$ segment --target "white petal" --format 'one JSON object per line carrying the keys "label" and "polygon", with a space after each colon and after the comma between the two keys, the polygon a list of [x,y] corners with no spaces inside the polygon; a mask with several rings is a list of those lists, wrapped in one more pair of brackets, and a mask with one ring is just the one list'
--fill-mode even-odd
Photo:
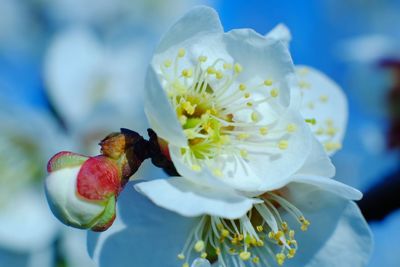
{"label": "white petal", "polygon": [[288,48],[279,40],[270,38],[266,38],[250,29],[240,29],[236,30],[232,30],[224,35],[224,39],[228,53],[239,63],[243,66],[243,72],[240,74],[239,79],[246,81],[258,76],[261,80],[270,79],[274,82],[273,86],[278,86],[280,92],[279,97],[280,103],[285,106],[289,106],[290,92],[290,85],[293,81],[294,73],[294,67]]}
{"label": "white petal", "polygon": [[335,82],[319,71],[307,66],[297,66],[296,70],[300,86],[293,88],[295,90],[300,90],[302,97],[302,102],[301,113],[305,119],[316,119],[316,125],[310,125],[311,129],[316,135],[318,139],[325,147],[330,155],[339,149],[346,130],[348,115],[348,105],[346,97],[340,87]]}
{"label": "white petal", "polygon": [[322,146],[316,138],[312,138],[311,151],[304,164],[301,169],[296,172],[296,175],[305,175],[318,176],[330,178],[335,175],[335,167],[332,163],[329,157]]}
{"label": "white petal", "polygon": [[238,218],[244,215],[248,210],[252,208],[253,204],[259,202],[255,199],[249,198],[236,194],[231,191],[223,191],[208,187],[203,187],[193,183],[181,177],[175,177],[164,180],[162,179],[137,184],[135,188],[148,197],[157,205],[187,217],[193,217],[205,214],[232,219]]}
{"label": "white petal", "polygon": [[73,124],[90,111],[93,101],[93,90],[96,85],[94,81],[99,80],[103,58],[103,52],[102,48],[91,32],[83,28],[77,28],[64,33],[57,36],[50,47],[45,59],[45,71],[46,89],[53,104],[62,117],[66,120],[68,124]]}
{"label": "white petal", "polygon": [[61,169],[51,173],[46,180],[46,193],[48,197],[48,202],[55,216],[60,220],[68,225],[73,225],[77,227],[87,226],[90,223],[99,215],[103,212],[104,208],[102,205],[93,203],[79,198],[76,193],[76,182],[80,167],[79,165],[78,167]]}
{"label": "white petal", "polygon": [[185,218],[169,211],[158,207],[152,203],[144,196],[135,191],[133,187],[133,183],[129,183],[119,197],[118,204],[118,216],[116,222],[110,229],[102,233],[88,232],[88,237],[87,241],[89,254],[95,257],[96,263],[101,266],[126,267],[128,263],[135,266],[158,267],[172,267],[181,266],[182,262],[177,258],[177,254],[180,253],[189,234],[192,229],[198,222],[198,218]]}
{"label": "white petal", "polygon": [[292,175],[298,171],[303,165],[311,150],[311,138],[312,136],[307,126],[298,112],[289,109],[278,122],[276,129],[286,130],[289,124],[294,124],[296,127],[296,131],[290,134],[287,138],[288,144],[288,148],[284,150],[280,150],[278,147],[279,138],[275,144],[277,152],[268,154],[268,150],[262,146],[259,146],[258,151],[259,153],[251,155],[249,148],[249,161],[248,163],[258,176],[263,178],[264,182],[260,189],[261,191],[273,190],[281,187],[290,182]]}
{"label": "white petal", "polygon": [[177,118],[176,114],[168,100],[167,96],[162,87],[154,70],[150,67],[147,74],[146,80],[145,103],[145,112],[151,126],[158,136],[166,140],[170,143],[181,147],[187,145],[187,140],[183,133],[182,128]]}
{"label": "white petal", "polygon": [[333,267],[342,267],[365,266],[369,259],[372,248],[372,239],[370,231],[366,222],[355,203],[326,192],[314,191],[309,194],[301,201],[294,204],[303,211],[304,215],[311,223],[307,232],[296,231],[296,239],[299,244],[299,248],[294,258],[290,261],[295,266],[316,267],[320,266]]}
{"label": "white petal", "polygon": [[295,175],[292,181],[298,183],[302,183],[315,186],[319,188],[320,190],[324,190],[338,195],[343,198],[351,200],[360,200],[362,197],[362,193],[358,190],[352,187],[337,181],[336,180],[323,177],[314,176],[306,175]]}
{"label": "white petal", "polygon": [[267,38],[270,38],[282,41],[284,43],[288,46],[292,38],[290,31],[287,26],[281,23],[276,26],[268,33],[266,35]]}
{"label": "white petal", "polygon": [[156,51],[158,53],[163,52],[176,44],[178,44],[198,34],[206,35],[212,33],[218,33],[223,31],[217,12],[213,9],[209,7],[204,6],[200,6],[194,8],[187,13],[175,23],[163,37]]}
{"label": "white petal", "polygon": [[39,251],[52,243],[57,231],[57,222],[48,209],[46,202],[42,194],[33,190],[26,190],[14,195],[12,199],[0,212],[0,247],[16,251],[21,253]]}

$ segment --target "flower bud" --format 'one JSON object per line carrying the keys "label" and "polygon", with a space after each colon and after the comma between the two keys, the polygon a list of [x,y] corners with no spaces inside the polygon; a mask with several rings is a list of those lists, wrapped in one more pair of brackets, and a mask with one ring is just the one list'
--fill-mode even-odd
{"label": "flower bud", "polygon": [[49,173],[45,184],[47,197],[51,210],[58,219],[65,224],[76,228],[89,229],[96,231],[103,231],[111,226],[115,218],[116,198],[121,190],[122,178],[117,163],[113,160],[103,155],[94,157],[88,157],[70,152],[60,152],[51,158],[48,164],[47,169]]}

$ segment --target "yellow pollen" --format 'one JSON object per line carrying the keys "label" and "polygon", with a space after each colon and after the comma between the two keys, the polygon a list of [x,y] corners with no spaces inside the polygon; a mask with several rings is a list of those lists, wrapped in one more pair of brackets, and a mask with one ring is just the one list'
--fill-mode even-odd
{"label": "yellow pollen", "polygon": [[178,57],[180,57],[180,58],[184,57],[186,53],[185,49],[181,48],[180,48],[178,52]]}
{"label": "yellow pollen", "polygon": [[284,150],[288,148],[288,144],[289,145],[287,140],[280,140],[278,144],[279,149]]}
{"label": "yellow pollen", "polygon": [[242,72],[243,68],[239,63],[235,63],[234,66],[234,70],[237,74],[238,73]]}
{"label": "yellow pollen", "polygon": [[256,112],[252,112],[251,116],[251,120],[254,122],[258,122],[260,118],[259,117],[258,113]]}
{"label": "yellow pollen", "polygon": [[186,259],[185,258],[184,254],[181,253],[177,255],[178,259],[182,260]]}
{"label": "yellow pollen", "polygon": [[167,68],[171,66],[172,64],[171,60],[165,60],[164,62],[164,66]]}
{"label": "yellow pollen", "polygon": [[201,171],[201,167],[199,165],[195,164],[194,163],[191,167],[192,170],[197,171]]}
{"label": "yellow pollen", "polygon": [[273,84],[272,80],[268,79],[269,80],[265,80],[264,83],[265,86],[271,86]]}
{"label": "yellow pollen", "polygon": [[276,258],[278,265],[283,265],[284,261],[285,261],[286,257],[283,253],[278,253],[277,255],[276,253]]}
{"label": "yellow pollen", "polygon": [[213,170],[213,174],[217,177],[222,177],[223,175],[222,171],[218,168],[216,168]]}
{"label": "yellow pollen", "polygon": [[342,148],[342,145],[340,143],[334,142],[326,142],[324,145],[325,149],[328,151],[332,151],[337,150]]}
{"label": "yellow pollen", "polygon": [[257,226],[256,228],[258,232],[262,232],[264,229],[262,225]]}
{"label": "yellow pollen", "polygon": [[239,90],[243,91],[247,89],[245,88],[247,88],[245,84],[241,83],[239,86]]}
{"label": "yellow pollen", "polygon": [[250,259],[251,255],[251,253],[247,251],[244,251],[240,253],[239,256],[243,261],[246,261]]}
{"label": "yellow pollen", "polygon": [[189,267],[189,264],[187,263],[185,263],[181,266],[184,267]]}
{"label": "yellow pollen", "polygon": [[294,257],[296,253],[296,249],[292,249],[294,248],[290,249],[287,255],[289,259]]}
{"label": "yellow pollen", "polygon": [[294,239],[295,233],[295,231],[294,230],[290,230],[289,233],[289,237],[290,239]]}
{"label": "yellow pollen", "polygon": [[223,73],[220,71],[216,71],[216,73],[215,74],[217,79],[222,79],[223,77]]}
{"label": "yellow pollen", "polygon": [[252,259],[253,263],[259,264],[258,263],[260,262],[260,258],[256,256],[257,257],[255,257]]}
{"label": "yellow pollen", "polygon": [[221,235],[224,237],[228,237],[229,235],[229,231],[225,229],[224,228],[221,232]]}
{"label": "yellow pollen", "polygon": [[192,115],[194,113],[196,105],[192,105],[189,101],[187,101],[183,103],[183,107],[186,112],[190,115]]}
{"label": "yellow pollen", "polygon": [[290,133],[292,133],[296,131],[297,129],[296,125],[292,123],[287,126],[287,131]]}
{"label": "yellow pollen", "polygon": [[249,98],[251,96],[250,93],[249,94],[248,92],[244,94],[244,96],[245,98]]}
{"label": "yellow pollen", "polygon": [[199,56],[198,59],[199,62],[206,62],[207,61],[207,57],[205,56]]}
{"label": "yellow pollen", "polygon": [[207,259],[207,254],[208,253],[205,252],[201,253],[201,258],[205,259],[206,257]]}
{"label": "yellow pollen", "polygon": [[223,66],[224,69],[232,69],[232,64],[226,63],[224,63]]}
{"label": "yellow pollen", "polygon": [[253,103],[252,102],[248,102],[245,104],[249,107],[252,107],[253,105]]}
{"label": "yellow pollen", "polygon": [[204,241],[200,240],[198,241],[197,241],[194,247],[194,250],[198,252],[200,252],[204,251],[205,245]]}
{"label": "yellow pollen", "polygon": [[302,224],[300,228],[301,228],[302,231],[307,231],[308,228],[310,224],[310,222],[302,216],[298,218],[300,219],[299,220],[301,224]]}
{"label": "yellow pollen", "polygon": [[191,77],[193,73],[191,69],[186,69],[182,70],[182,76],[186,77],[187,78]]}
{"label": "yellow pollen", "polygon": [[337,131],[333,126],[332,128],[331,126],[327,128],[326,133],[330,136],[334,136],[337,132]]}
{"label": "yellow pollen", "polygon": [[279,90],[275,88],[270,91],[270,95],[275,98],[276,97],[279,95]]}
{"label": "yellow pollen", "polygon": [[231,248],[230,247],[229,252],[232,254],[236,253],[236,249],[235,248]]}
{"label": "yellow pollen", "polygon": [[244,149],[241,149],[240,152],[241,157],[245,159],[248,157],[248,151]]}
{"label": "yellow pollen", "polygon": [[218,246],[215,250],[216,255],[220,255],[221,253],[221,251],[219,247]]}
{"label": "yellow pollen", "polygon": [[250,135],[246,133],[241,133],[238,135],[238,138],[239,140],[243,140],[249,138]]}
{"label": "yellow pollen", "polygon": [[216,72],[215,68],[210,66],[210,67],[207,68],[207,73],[210,74],[215,74]]}
{"label": "yellow pollen", "polygon": [[268,128],[266,127],[261,127],[259,130],[260,134],[262,135],[266,135],[268,132]]}
{"label": "yellow pollen", "polygon": [[329,96],[323,95],[320,96],[320,101],[323,102],[327,102],[329,98],[327,97]]}

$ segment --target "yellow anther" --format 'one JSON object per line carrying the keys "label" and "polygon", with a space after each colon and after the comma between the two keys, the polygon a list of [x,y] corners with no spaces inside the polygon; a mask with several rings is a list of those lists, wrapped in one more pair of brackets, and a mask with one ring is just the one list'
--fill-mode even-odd
{"label": "yellow anther", "polygon": [[256,245],[260,247],[264,246],[264,242],[261,240],[257,240]]}
{"label": "yellow anther", "polygon": [[249,107],[252,107],[253,105],[253,103],[252,102],[248,102],[245,104]]}
{"label": "yellow anther", "polygon": [[330,126],[326,129],[326,134],[333,137],[334,136],[336,135],[337,131],[334,127]]}
{"label": "yellow anther", "polygon": [[218,246],[215,250],[216,255],[220,255],[221,253],[221,251],[219,247]]}
{"label": "yellow anther", "polygon": [[235,254],[236,253],[236,249],[234,248],[230,248],[229,251],[231,254]]}
{"label": "yellow anther", "polygon": [[315,132],[316,135],[323,135],[324,134],[324,130],[321,126],[320,128],[318,128]]}
{"label": "yellow anther", "polygon": [[198,59],[199,62],[206,62],[207,61],[207,57],[205,56],[199,56]]}
{"label": "yellow anther", "polygon": [[183,108],[189,115],[193,115],[194,111],[195,111],[196,105],[192,105],[189,101],[187,101],[183,103]]}
{"label": "yellow anther", "polygon": [[177,255],[177,258],[181,260],[184,260],[185,258],[184,254],[182,253],[181,253]]}
{"label": "yellow anther", "polygon": [[252,95],[250,93],[246,92],[244,95],[245,98],[248,98]]}
{"label": "yellow anther", "polygon": [[279,95],[279,90],[275,88],[270,91],[270,95],[275,98],[276,97]]}
{"label": "yellow anther", "polygon": [[181,58],[185,56],[186,52],[184,48],[180,48],[178,52],[178,57],[180,57]]}
{"label": "yellow anther", "polygon": [[263,84],[266,86],[271,86],[273,83],[273,81],[269,79],[267,80],[265,80]]}
{"label": "yellow anther", "polygon": [[217,229],[221,231],[224,229],[225,229],[223,225],[224,224],[219,223],[218,225],[217,223]]}
{"label": "yellow anther", "polygon": [[194,247],[194,250],[198,252],[200,252],[204,251],[205,247],[205,245],[204,241],[200,240],[199,240],[195,243]]}
{"label": "yellow anther", "polygon": [[226,237],[228,237],[230,233],[229,232],[228,230],[224,229],[221,231],[221,236]]}
{"label": "yellow anther", "polygon": [[190,78],[192,76],[193,72],[191,69],[185,69],[183,70],[182,71],[182,76],[187,77],[185,78]]}
{"label": "yellow anther", "polygon": [[217,73],[216,72],[215,68],[211,66],[207,68],[207,73],[212,75],[213,74]]}
{"label": "yellow anther", "polygon": [[342,148],[342,145],[340,143],[334,142],[326,142],[324,145],[325,149],[328,151],[332,151],[337,150]]}
{"label": "yellow anther", "polygon": [[204,252],[200,254],[202,255],[200,257],[204,259],[207,258],[207,254],[208,253]]}
{"label": "yellow anther", "polygon": [[262,225],[258,225],[256,228],[258,232],[262,232],[264,229]]}
{"label": "yellow anther", "polygon": [[268,233],[268,237],[271,239],[274,239],[275,235],[273,231],[271,231]]}
{"label": "yellow anther", "polygon": [[300,227],[302,231],[306,231],[308,228],[310,224],[310,222],[302,216],[298,218],[300,219],[299,220],[302,225],[300,226],[302,227]]}
{"label": "yellow anther", "polygon": [[320,99],[321,102],[327,102],[329,99],[329,97],[325,95],[321,95],[319,99]]}
{"label": "yellow anther", "polygon": [[274,235],[274,239],[276,240],[280,240],[284,235],[284,233],[282,231],[278,230]]}
{"label": "yellow anther", "polygon": [[289,145],[287,140],[280,140],[278,143],[278,145],[279,149],[284,150],[288,148],[288,144]]}
{"label": "yellow anther", "polygon": [[213,170],[213,174],[217,177],[222,177],[223,175],[222,171],[220,170],[222,169],[216,168]]}
{"label": "yellow anther", "polygon": [[287,256],[289,259],[294,257],[296,253],[296,249],[291,248],[290,250],[289,248],[289,251],[287,255]]}
{"label": "yellow anther", "polygon": [[238,240],[241,241],[245,238],[244,237],[243,234],[239,234],[238,236]]}
{"label": "yellow anther", "polygon": [[310,118],[312,119],[305,119],[305,123],[306,122],[310,124],[315,125],[316,123],[316,119],[314,118]]}
{"label": "yellow anther", "polygon": [[257,112],[252,112],[251,116],[251,120],[254,122],[258,122],[260,120],[259,115]]}
{"label": "yellow anther", "polygon": [[164,66],[167,68],[171,66],[172,64],[171,60],[165,60],[164,62]]}
{"label": "yellow anther", "polygon": [[223,77],[223,73],[220,71],[216,71],[215,76],[216,74],[216,79],[222,79]]}
{"label": "yellow anther", "polygon": [[292,123],[287,126],[287,131],[290,133],[292,133],[296,131],[297,130],[297,126],[294,124]]}
{"label": "yellow anther", "polygon": [[239,83],[239,89],[242,91],[246,90],[247,86],[245,84],[241,83],[240,85]]}
{"label": "yellow anther", "polygon": [[179,115],[179,120],[181,124],[182,125],[186,124],[187,120],[187,117],[185,115],[181,115],[180,117]]}
{"label": "yellow anther", "polygon": [[185,263],[181,266],[184,267],[189,267],[189,264],[187,263]]}
{"label": "yellow anther", "polygon": [[224,69],[232,69],[232,64],[228,63],[224,63],[223,66]]}
{"label": "yellow anther", "polygon": [[242,140],[246,139],[250,137],[250,135],[246,133],[240,133],[237,138],[240,140]]}
{"label": "yellow anther", "polygon": [[276,254],[276,260],[278,264],[279,265],[283,265],[284,261],[285,261],[286,257],[283,253],[280,253]]}
{"label": "yellow anther", "polygon": [[241,149],[240,152],[241,157],[245,159],[248,157],[248,151],[244,149]]}
{"label": "yellow anther", "polygon": [[243,261],[246,261],[250,259],[251,255],[251,253],[247,251],[244,251],[240,253],[239,256]]}
{"label": "yellow anther", "polygon": [[282,222],[281,227],[284,232],[286,232],[288,230],[288,226],[287,222]]}
{"label": "yellow anther", "polygon": [[268,128],[266,127],[261,127],[259,130],[260,134],[262,135],[266,135],[268,132]]}
{"label": "yellow anther", "polygon": [[309,89],[311,86],[308,82],[304,81],[300,81],[298,84],[298,86],[302,89]]}
{"label": "yellow anther", "polygon": [[201,166],[196,164],[193,164],[191,167],[192,170],[195,171],[201,171]]}
{"label": "yellow anther", "polygon": [[260,258],[256,256],[257,257],[255,257],[252,259],[253,263],[259,264],[258,263],[260,262]]}
{"label": "yellow anther", "polygon": [[243,67],[238,63],[235,63],[234,66],[234,71],[237,73],[239,73],[243,71]]}
{"label": "yellow anther", "polygon": [[239,243],[239,239],[238,241],[237,237],[233,237],[235,238],[232,238],[231,242],[233,245],[237,245]]}

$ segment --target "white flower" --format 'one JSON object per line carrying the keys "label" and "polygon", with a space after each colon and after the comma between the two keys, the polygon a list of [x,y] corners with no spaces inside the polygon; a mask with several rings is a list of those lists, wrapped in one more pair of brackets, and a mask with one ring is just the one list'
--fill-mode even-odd
{"label": "white flower", "polygon": [[[174,177],[167,180],[157,180],[136,185],[136,189],[150,198],[155,204],[189,217],[202,215],[199,222],[189,235],[187,241],[178,257],[186,267],[192,259],[196,257],[218,260],[220,266],[241,266],[245,263],[266,265],[274,260],[280,265],[302,250],[295,238],[295,230],[307,231],[310,221],[304,214],[312,210],[311,217],[319,224],[323,219],[315,218],[315,214],[334,213],[337,205],[347,206],[349,200],[362,198],[359,191],[328,178],[334,177],[335,170],[322,146],[314,137],[299,111],[301,101],[306,101],[327,91],[334,104],[336,95],[327,88],[314,90],[308,94],[295,93],[289,89],[295,85],[296,77],[286,42],[274,37],[264,37],[249,29],[233,30],[224,34],[217,15],[211,8],[200,7],[192,10],[177,22],[163,38],[156,52],[147,76],[145,109],[149,122],[160,138],[168,142],[169,155],[181,177]],[[366,262],[370,245],[369,239],[360,248],[366,251],[360,258],[356,257],[354,263],[360,266]],[[317,86],[328,83],[321,75],[313,71],[308,80]],[[370,233],[356,208],[352,210],[366,236]],[[307,122],[314,124],[317,113],[304,113]],[[335,106],[327,105],[320,109],[326,114],[331,114],[331,107],[342,108],[346,105]],[[336,222],[317,231],[328,232],[335,228]],[[335,141],[320,139],[321,142],[340,142],[341,134]],[[330,209],[323,205],[332,201],[333,205]],[[330,121],[326,126],[337,129]],[[306,243],[314,243],[312,237]],[[337,132],[327,137],[336,137]],[[340,112],[347,114],[346,108]]]}
{"label": "white flower", "polygon": [[69,152],[60,152],[52,157],[48,164],[48,169],[49,175],[46,179],[45,188],[48,201],[54,215],[63,223],[78,228],[87,229],[89,228],[95,231],[102,231],[110,227],[115,218],[115,208],[116,198],[121,188],[119,170],[116,164],[111,160],[103,156],[90,158]]}

